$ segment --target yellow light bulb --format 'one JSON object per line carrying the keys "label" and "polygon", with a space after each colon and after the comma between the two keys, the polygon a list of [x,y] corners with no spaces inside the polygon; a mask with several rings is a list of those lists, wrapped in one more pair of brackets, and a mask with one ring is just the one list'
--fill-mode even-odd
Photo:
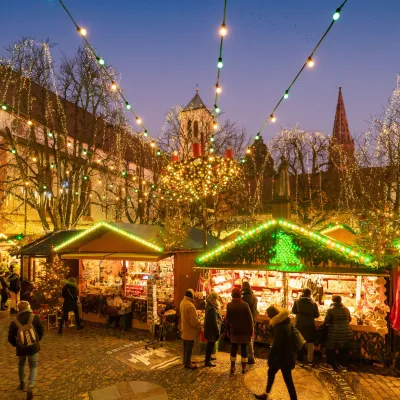
{"label": "yellow light bulb", "polygon": [[213,129],[216,130],[218,129],[218,124],[216,123],[213,124]]}
{"label": "yellow light bulb", "polygon": [[136,117],[136,120],[137,124],[141,124],[142,122],[142,120],[138,117]]}
{"label": "yellow light bulb", "polygon": [[27,123],[30,127],[33,123],[31,120],[28,120]]}
{"label": "yellow light bulb", "polygon": [[227,29],[225,24],[222,24],[221,28],[220,29],[220,34],[221,36],[225,36],[227,33]]}
{"label": "yellow light bulb", "polygon": [[315,64],[314,59],[313,61],[312,57],[309,57],[307,61],[307,64],[309,68],[313,68]]}
{"label": "yellow light bulb", "polygon": [[36,159],[38,158],[34,157],[32,158],[33,162],[36,162],[38,160]]}
{"label": "yellow light bulb", "polygon": [[251,154],[251,152],[252,152],[250,148],[247,148],[246,151],[247,154]]}
{"label": "yellow light bulb", "polygon": [[85,28],[81,28],[80,27],[79,32],[82,36],[86,36],[87,34],[87,30]]}
{"label": "yellow light bulb", "polygon": [[274,122],[272,123],[276,122],[276,118],[272,113],[270,117],[271,121],[272,122]]}
{"label": "yellow light bulb", "polygon": [[220,94],[222,92],[222,88],[217,84],[216,85],[216,93]]}
{"label": "yellow light bulb", "polygon": [[111,85],[111,90],[114,91],[118,90],[117,89],[117,86],[113,81]]}

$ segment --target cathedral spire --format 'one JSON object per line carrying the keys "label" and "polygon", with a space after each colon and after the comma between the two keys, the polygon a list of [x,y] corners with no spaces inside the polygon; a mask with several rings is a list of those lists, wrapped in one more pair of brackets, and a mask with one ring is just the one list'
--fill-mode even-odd
{"label": "cathedral spire", "polygon": [[329,158],[329,167],[335,169],[343,170],[347,164],[354,162],[355,158],[355,151],[354,140],[351,135],[345,109],[341,86],[339,90],[334,123],[332,136],[330,141]]}
{"label": "cathedral spire", "polygon": [[354,141],[350,133],[348,122],[345,109],[342,92],[342,88],[339,86],[339,91],[335,117],[332,138],[334,138],[337,144],[354,144]]}

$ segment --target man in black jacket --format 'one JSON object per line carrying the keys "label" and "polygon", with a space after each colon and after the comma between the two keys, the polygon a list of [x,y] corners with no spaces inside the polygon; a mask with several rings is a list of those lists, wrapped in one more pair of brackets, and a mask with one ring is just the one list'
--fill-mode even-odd
{"label": "man in black jacket", "polygon": [[78,309],[78,290],[77,281],[75,277],[70,277],[66,282],[62,290],[62,297],[64,298],[63,309],[63,315],[58,329],[58,333],[62,335],[64,321],[66,323],[68,319],[68,315],[70,311],[74,312],[76,325],[78,330],[83,329],[83,327],[81,324]]}
{"label": "man in black jacket", "polygon": [[25,367],[26,359],[27,357],[30,369],[29,380],[27,392],[27,400],[31,400],[33,397],[33,389],[37,373],[38,361],[38,354],[40,350],[40,341],[44,333],[44,329],[39,316],[33,314],[30,305],[27,301],[21,301],[18,305],[19,312],[16,319],[21,326],[31,323],[37,335],[35,343],[25,347],[21,347],[20,343],[17,339],[19,329],[18,324],[14,321],[12,321],[9,327],[8,340],[10,344],[16,348],[16,354],[19,358],[18,370],[20,382],[19,389],[24,391],[25,385]]}
{"label": "man in black jacket", "polygon": [[311,297],[311,290],[308,288],[304,288],[301,297],[293,304],[292,313],[296,315],[295,327],[299,330],[302,335],[307,342],[305,348],[307,352],[307,356],[301,351],[300,357],[305,365],[307,362],[311,364],[313,363],[314,347],[314,343],[316,338],[315,319],[320,316],[318,306]]}
{"label": "man in black jacket", "polygon": [[11,295],[10,314],[15,314],[18,312],[17,309],[17,304],[19,303],[21,286],[20,277],[19,272],[20,274],[20,267],[19,265],[14,263],[10,267],[11,274],[8,278],[8,282],[10,294]]}

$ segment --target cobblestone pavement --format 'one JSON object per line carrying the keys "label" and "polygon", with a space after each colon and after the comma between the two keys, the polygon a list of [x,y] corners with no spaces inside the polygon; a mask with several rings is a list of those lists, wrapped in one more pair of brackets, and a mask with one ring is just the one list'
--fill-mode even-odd
{"label": "cobblestone pavement", "polygon": [[[36,399],[45,400],[98,400],[99,389],[121,387],[128,387],[130,381],[148,381],[161,386],[167,391],[169,400],[196,400],[253,399],[251,392],[262,392],[266,377],[265,347],[256,348],[257,364],[244,376],[238,372],[232,377],[229,376],[229,356],[223,352],[218,355],[218,365],[215,369],[202,367],[195,371],[185,369],[171,359],[172,364],[163,369],[163,365],[171,363],[169,359],[160,363],[152,370],[140,367],[139,362],[130,353],[144,349],[143,341],[148,333],[142,331],[128,332],[109,330],[99,326],[86,324],[85,329],[78,332],[73,328],[65,329],[64,335],[58,335],[54,329],[46,332],[41,344],[37,381],[34,393]],[[368,400],[400,399],[400,386],[399,371],[382,368],[378,366],[358,366],[351,367],[347,374],[333,373],[300,369],[294,373],[295,384],[298,381],[299,400],[334,400],[338,399],[351,400],[357,399]],[[10,318],[0,319],[0,399],[15,400],[24,399],[27,395],[17,390],[18,383],[17,359],[14,348],[7,343],[7,335]],[[275,400],[289,399],[280,377],[278,377],[272,393]],[[179,356],[181,342],[168,342],[165,347],[169,353]],[[317,397],[313,392],[317,380],[322,386],[322,392]],[[197,351],[195,358],[201,367],[202,357]],[[304,379],[311,384],[304,386]],[[113,400],[109,397],[103,400]]]}

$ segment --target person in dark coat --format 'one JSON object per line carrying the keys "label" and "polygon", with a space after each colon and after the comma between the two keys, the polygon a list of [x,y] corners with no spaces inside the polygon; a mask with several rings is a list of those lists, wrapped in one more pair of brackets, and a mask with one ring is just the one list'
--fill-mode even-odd
{"label": "person in dark coat", "polygon": [[21,325],[26,325],[31,322],[37,336],[37,342],[28,347],[21,347],[17,340],[18,330],[18,326],[16,322],[12,321],[9,327],[8,338],[9,343],[16,348],[16,354],[19,359],[18,369],[20,382],[19,389],[24,391],[25,385],[25,369],[26,357],[28,360],[30,370],[28,387],[27,392],[27,400],[33,399],[33,390],[37,373],[38,361],[38,354],[40,350],[40,344],[39,342],[42,338],[44,333],[44,329],[39,316],[33,314],[30,305],[27,301],[21,301],[18,305],[19,312],[16,318]]}
{"label": "person in dark coat", "polygon": [[314,350],[314,343],[316,339],[315,319],[320,316],[318,306],[311,297],[311,288],[304,288],[302,294],[302,296],[297,300],[295,302],[292,309],[292,313],[296,315],[295,327],[298,329],[306,341],[305,349],[307,352],[307,361],[303,350],[301,351],[300,357],[305,365],[306,361],[311,364],[313,362]]}
{"label": "person in dark coat", "polygon": [[227,310],[226,317],[231,345],[231,354],[230,352],[231,367],[230,371],[232,375],[235,371],[236,357],[239,345],[241,346],[241,357],[242,373],[246,373],[247,357],[247,345],[250,341],[253,334],[253,321],[250,309],[247,303],[241,299],[241,290],[235,287],[232,291],[232,301],[227,306]]}
{"label": "person in dark coat", "polygon": [[[324,323],[328,326],[328,334],[326,347],[327,355],[327,365],[325,365],[328,369],[332,369],[332,367],[338,367],[341,371],[346,371],[350,349],[354,338],[353,332],[350,326],[351,318],[349,309],[342,304],[341,296],[336,295],[332,297],[333,303],[327,312]],[[338,357],[336,356],[336,352],[338,352]]]}
{"label": "person in dark coat", "polygon": [[205,361],[205,367],[214,367],[217,365],[211,361],[212,352],[214,348],[216,343],[219,339],[221,334],[222,317],[219,309],[218,300],[218,296],[216,292],[211,292],[208,297],[206,306],[204,324],[204,336],[207,341]]}
{"label": "person in dark coat", "polygon": [[59,334],[62,334],[63,327],[63,323],[68,320],[68,314],[70,311],[74,312],[77,329],[83,329],[83,326],[81,324],[78,309],[78,290],[76,278],[70,277],[66,282],[62,290],[62,297],[64,298],[63,309],[63,315],[61,319],[60,324],[58,331]]}
{"label": "person in dark coat", "polygon": [[[253,331],[255,331],[255,327],[257,319],[258,312],[257,308],[258,300],[254,294],[248,281],[244,281],[242,284],[242,298],[249,306],[250,310],[252,314],[253,322]],[[255,335],[253,335],[250,342],[247,347],[248,357],[248,364],[250,365],[255,364],[254,353],[254,343]]]}
{"label": "person in dark coat", "polygon": [[270,306],[267,310],[267,314],[270,319],[270,323],[273,333],[273,342],[269,353],[268,360],[269,369],[268,370],[268,380],[266,388],[266,392],[260,395],[254,395],[256,399],[263,400],[267,400],[271,391],[276,374],[280,369],[282,374],[290,396],[290,400],[297,400],[297,396],[292,376],[292,370],[295,366],[295,361],[296,355],[293,332],[289,317],[289,311],[284,309],[279,311],[276,307]]}
{"label": "person in dark coat", "polygon": [[20,297],[20,292],[21,288],[20,277],[19,272],[20,274],[20,266],[14,262],[10,267],[11,274],[8,278],[8,283],[11,299],[10,310],[10,314],[15,314],[18,312],[17,309],[17,304],[19,303]]}
{"label": "person in dark coat", "polygon": [[7,310],[9,308],[5,305],[8,299],[8,285],[5,273],[6,273],[6,269],[4,267],[0,266],[0,285],[1,305],[1,311]]}

